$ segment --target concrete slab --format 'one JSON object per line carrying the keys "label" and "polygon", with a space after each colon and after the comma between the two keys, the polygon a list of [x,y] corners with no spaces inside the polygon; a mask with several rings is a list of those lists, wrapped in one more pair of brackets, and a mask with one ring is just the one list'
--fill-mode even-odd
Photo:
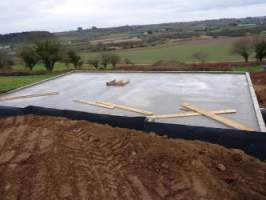
{"label": "concrete slab", "polygon": [[[50,108],[74,110],[79,111],[122,116],[140,116],[140,114],[124,111],[116,109],[112,110],[73,102],[73,100],[101,100],[118,104],[126,105],[154,112],[154,114],[171,114],[180,112],[180,105],[185,102],[188,102],[206,109],[211,110],[236,109],[238,113],[224,115],[224,116],[245,124],[245,125],[258,131],[264,131],[265,126],[262,120],[258,105],[248,74],[244,73],[226,73],[168,72],[156,73],[158,72],[136,72],[124,73],[118,72],[114,73],[92,72],[94,73],[79,72],[67,74],[63,76],[12,92],[2,97],[7,97],[51,91],[59,92],[59,95],[53,96],[14,100],[10,101],[0,101],[0,106],[10,106],[23,108],[30,105]],[[203,116],[196,116],[194,117],[157,120],[157,122],[190,125],[221,128],[230,128]],[[123,87],[110,87],[106,86],[106,82],[114,79],[123,80],[130,80],[129,84]]]}

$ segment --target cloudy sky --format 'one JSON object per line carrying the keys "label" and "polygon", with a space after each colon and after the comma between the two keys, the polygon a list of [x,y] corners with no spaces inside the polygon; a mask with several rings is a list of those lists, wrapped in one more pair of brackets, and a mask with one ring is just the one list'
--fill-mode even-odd
{"label": "cloudy sky", "polygon": [[103,27],[118,26],[123,25],[146,24],[168,22],[191,21],[195,20],[210,19],[239,17],[256,16],[261,16],[266,15],[266,0],[0,0],[0,34],[5,33],[38,30],[46,30],[54,32],[77,29],[78,25],[87,28],[92,26]]}

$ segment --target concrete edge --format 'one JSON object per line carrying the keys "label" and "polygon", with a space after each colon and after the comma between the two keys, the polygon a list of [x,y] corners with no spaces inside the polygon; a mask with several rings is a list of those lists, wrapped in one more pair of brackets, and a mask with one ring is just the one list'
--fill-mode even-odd
{"label": "concrete edge", "polygon": [[140,71],[128,70],[130,71],[124,70],[109,70],[105,71],[97,70],[73,70],[72,73],[105,73],[189,73],[187,74],[194,73],[202,73],[219,74],[239,74],[244,75],[246,72],[222,71]]}
{"label": "concrete edge", "polygon": [[255,112],[256,112],[256,115],[258,122],[261,132],[266,132],[266,129],[264,121],[260,109],[254,87],[253,88],[252,80],[251,80],[249,72],[246,72],[246,76],[248,84],[249,89],[253,104]]}
{"label": "concrete edge", "polygon": [[248,72],[237,72],[217,71],[125,71],[127,70],[121,71],[102,71],[94,70],[96,71],[84,70],[74,70],[55,76],[35,83],[18,88],[2,94],[0,94],[0,97],[17,92],[43,83],[62,77],[72,74],[77,73],[189,73],[187,74],[196,73],[200,73],[221,74],[239,74],[244,75],[245,73],[248,83],[249,89],[256,115],[259,125],[260,129],[262,132],[266,132],[266,128],[265,125],[260,109],[257,98],[250,76]]}

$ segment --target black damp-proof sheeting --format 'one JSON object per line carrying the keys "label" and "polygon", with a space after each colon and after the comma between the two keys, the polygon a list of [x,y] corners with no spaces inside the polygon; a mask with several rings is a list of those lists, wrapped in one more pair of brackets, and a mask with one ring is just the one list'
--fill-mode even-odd
{"label": "black damp-proof sheeting", "polygon": [[86,120],[92,122],[103,124],[107,124],[114,127],[128,128],[130,129],[143,130],[144,128],[144,122],[146,118],[144,117],[127,117],[117,116],[98,114],[92,113],[82,112],[67,110],[63,110],[47,108],[42,107],[30,106],[23,108],[6,107],[0,106],[0,118],[2,118],[10,116],[16,116],[30,114],[38,115],[43,116],[50,116],[65,117],[69,119],[76,120]]}
{"label": "black damp-proof sheeting", "polygon": [[[156,133],[160,135],[166,135],[170,138],[179,139],[193,140],[197,140],[221,145],[228,148],[233,148],[240,149],[244,151],[248,154],[253,156],[261,160],[266,160],[266,133],[256,132],[250,132],[238,130],[213,128],[202,127],[171,124],[151,122],[148,122],[145,117],[126,117],[89,113],[66,110],[62,110],[45,108],[41,107],[30,106],[25,108],[0,107],[0,117],[3,118],[10,116],[17,116],[21,115],[30,114],[54,116],[64,117],[75,120],[85,120],[99,123],[104,124],[108,124],[114,127],[128,128],[131,129],[141,130],[148,133],[152,132]],[[261,112],[265,113],[265,110]]]}
{"label": "black damp-proof sheeting", "polygon": [[265,123],[266,123],[266,109],[264,108],[260,110],[262,111],[261,112]]}

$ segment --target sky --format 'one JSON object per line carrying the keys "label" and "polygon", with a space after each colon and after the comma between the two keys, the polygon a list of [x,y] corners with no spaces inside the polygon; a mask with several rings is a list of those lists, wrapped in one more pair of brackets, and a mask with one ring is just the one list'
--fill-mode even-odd
{"label": "sky", "polygon": [[236,18],[256,16],[266,16],[266,0],[0,0],[0,34],[15,32],[42,30],[53,32],[57,32],[77,29],[77,27],[89,28],[93,26],[102,27],[110,27],[126,25],[131,25],[154,24],[168,22],[176,22],[202,20],[207,19],[230,18]]}

